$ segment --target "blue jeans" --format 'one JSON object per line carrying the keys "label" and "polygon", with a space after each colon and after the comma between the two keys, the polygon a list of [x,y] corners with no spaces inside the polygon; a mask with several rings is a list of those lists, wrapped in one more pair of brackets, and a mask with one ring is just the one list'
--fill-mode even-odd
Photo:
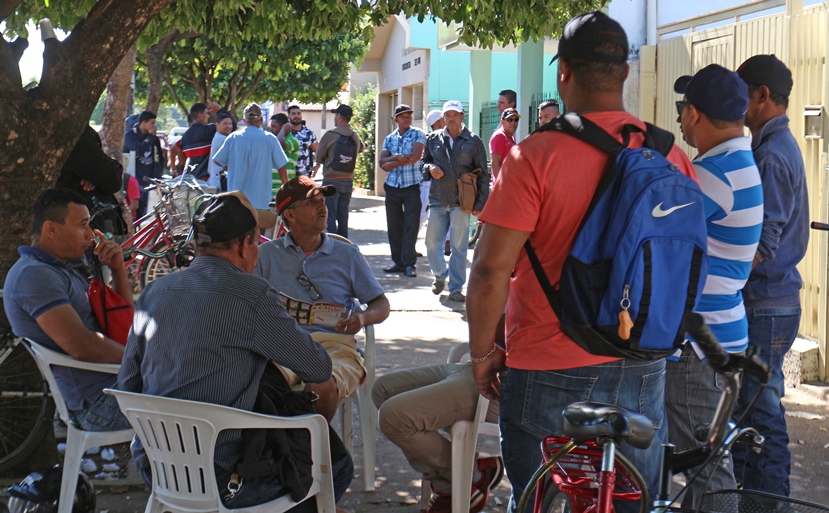
{"label": "blue jeans", "polygon": [[[683,348],[679,361],[667,361],[666,388],[665,399],[669,431],[669,441],[676,446],[677,452],[705,446],[705,442],[698,441],[693,432],[698,424],[711,422],[725,386],[725,379],[699,358],[689,342]],[[681,504],[683,508],[694,510],[698,508],[706,491],[727,490],[737,488],[731,463],[724,467],[710,463],[705,465],[698,477],[687,485]],[[694,467],[684,473],[688,480],[700,471],[700,467]]]}
{"label": "blue jeans", "polygon": [[[620,360],[600,365],[553,371],[533,371],[509,369],[501,374],[500,424],[502,439],[502,450],[507,474],[512,485],[512,494],[507,513],[515,513],[521,496],[541,461],[540,446],[545,436],[563,434],[561,411],[569,404],[581,401],[589,401],[615,404],[646,415],[657,427],[651,447],[646,450],[635,449],[624,442],[618,448],[639,470],[647,483],[652,498],[658,489],[658,473],[661,457],[661,444],[666,443],[668,438],[664,399],[665,381],[665,361]],[[617,511],[623,510],[638,511],[638,503],[615,504]],[[527,513],[532,510],[533,500],[528,503]]]}
{"label": "blue jeans", "polygon": [[328,210],[327,229],[328,233],[335,233],[343,237],[348,238],[348,228],[349,206],[353,190],[353,184],[351,180],[339,180],[335,181],[323,181],[322,186],[332,185],[337,191],[334,195],[325,198],[325,203]]}
{"label": "blue jeans", "polygon": [[[750,426],[756,428],[765,439],[760,455],[743,445],[735,446],[733,451],[734,471],[737,482],[742,484],[743,488],[787,496],[791,493],[789,480],[791,456],[788,446],[789,440],[785,417],[785,408],[781,402],[785,392],[784,378],[782,368],[785,354],[789,351],[797,334],[801,313],[801,306],[772,308],[746,308],[749,325],[749,344],[759,348],[758,355],[772,368],[772,377],[767,387],[762,387],[755,377],[744,374],[734,418],[738,419],[746,413],[740,427]],[[758,399],[749,411],[749,405],[759,393]]]}
{"label": "blue jeans", "polygon": [[102,393],[95,402],[83,410],[76,411],[70,413],[70,422],[77,428],[84,431],[118,431],[132,428],[128,420],[122,413],[114,396],[108,395]]}
{"label": "blue jeans", "polygon": [[[470,214],[464,211],[458,206],[429,205],[429,218],[425,242],[426,242],[428,259],[431,270],[436,280],[441,281],[449,277],[448,289],[450,293],[461,290],[466,280],[467,274],[467,253],[469,237]],[[445,259],[444,252],[447,230],[451,249],[451,253],[448,268]]]}

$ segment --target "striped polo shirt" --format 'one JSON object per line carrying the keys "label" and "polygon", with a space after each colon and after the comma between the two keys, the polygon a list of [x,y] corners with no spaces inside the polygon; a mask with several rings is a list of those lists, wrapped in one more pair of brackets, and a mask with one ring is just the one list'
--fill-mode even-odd
{"label": "striped polo shirt", "polygon": [[753,157],[750,138],[738,137],[721,143],[693,161],[705,199],[705,210],[707,219],[709,272],[697,309],[725,349],[733,353],[745,351],[748,345],[748,325],[741,291],[749,276],[761,233],[763,220],[763,195],[760,176]]}

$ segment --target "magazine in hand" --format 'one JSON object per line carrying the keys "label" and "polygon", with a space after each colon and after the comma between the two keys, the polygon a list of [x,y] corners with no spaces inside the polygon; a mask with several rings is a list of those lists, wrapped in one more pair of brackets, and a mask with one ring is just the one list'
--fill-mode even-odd
{"label": "magazine in hand", "polygon": [[340,305],[330,303],[320,302],[311,303],[293,298],[280,292],[280,298],[282,303],[289,315],[295,318],[300,325],[314,325],[334,327],[341,320],[346,318],[350,315],[350,311]]}

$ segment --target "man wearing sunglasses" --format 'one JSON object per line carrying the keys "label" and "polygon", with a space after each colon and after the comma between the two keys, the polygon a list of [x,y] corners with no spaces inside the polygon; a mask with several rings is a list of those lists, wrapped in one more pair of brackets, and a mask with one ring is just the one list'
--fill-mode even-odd
{"label": "man wearing sunglasses", "polygon": [[[744,136],[744,122],[749,101],[747,85],[738,75],[719,65],[709,65],[692,76],[681,76],[674,84],[674,91],[684,97],[676,102],[678,118],[684,139],[700,153],[693,161],[704,194],[708,234],[708,275],[697,309],[725,349],[733,353],[743,353],[748,345],[748,324],[741,291],[749,276],[761,233],[763,220],[763,195],[760,176],[751,150],[751,139]],[[695,426],[712,419],[721,394],[722,379],[699,357],[700,352],[692,340],[667,361],[665,396],[670,441],[681,451],[705,445],[694,437]],[[682,502],[682,508],[698,508],[705,490],[734,489],[736,485],[731,464],[725,466],[705,467],[700,475],[689,484]],[[686,477],[694,476],[698,468],[685,471]]]}
{"label": "man wearing sunglasses", "polygon": [[506,157],[512,147],[516,144],[515,136],[520,118],[520,116],[515,108],[506,108],[501,115],[500,127],[495,130],[489,141],[489,146],[491,161],[493,179],[497,179],[503,161]]}
{"label": "man wearing sunglasses", "polygon": [[[276,197],[276,209],[290,231],[283,237],[261,245],[255,274],[264,277],[280,294],[288,312],[331,356],[333,367],[331,379],[321,384],[305,384],[305,390],[317,393],[316,410],[330,421],[333,417],[340,399],[347,397],[365,380],[366,372],[361,354],[356,350],[354,335],[366,325],[383,322],[389,315],[390,305],[370,266],[355,245],[332,238],[325,233],[328,215],[324,200],[336,192],[333,186],[319,186],[307,176],[299,176],[289,181],[280,188]],[[353,308],[353,298],[368,306],[366,311],[360,312]],[[300,380],[291,372],[287,372],[290,384],[299,386]]]}

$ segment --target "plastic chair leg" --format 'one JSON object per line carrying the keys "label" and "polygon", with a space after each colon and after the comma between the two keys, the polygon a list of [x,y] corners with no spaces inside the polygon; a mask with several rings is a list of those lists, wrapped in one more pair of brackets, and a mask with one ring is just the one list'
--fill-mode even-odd
{"label": "plastic chair leg", "polygon": [[477,424],[467,421],[459,421],[452,425],[450,429],[452,441],[452,513],[468,513],[469,509],[473,474],[473,469],[477,437]]}
{"label": "plastic chair leg", "polygon": [[360,414],[360,421],[363,449],[363,468],[365,491],[370,492],[375,491],[376,438],[376,426],[377,414],[375,406],[370,397],[370,391],[365,393],[361,386],[358,390],[357,400]]}
{"label": "plastic chair leg", "polygon": [[67,434],[66,449],[64,457],[62,478],[58,509],[57,513],[71,513],[73,508],[74,498],[81,466],[81,461],[85,450],[83,433],[70,425],[67,425]]}
{"label": "plastic chair leg", "polygon": [[432,491],[431,488],[431,480],[423,478],[422,481],[421,489],[420,508],[422,512],[427,510],[431,500]]}

